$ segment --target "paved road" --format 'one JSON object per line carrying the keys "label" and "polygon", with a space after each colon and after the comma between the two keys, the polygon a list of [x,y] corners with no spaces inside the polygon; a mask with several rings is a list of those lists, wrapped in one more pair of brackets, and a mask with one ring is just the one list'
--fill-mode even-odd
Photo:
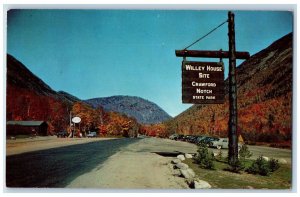
{"label": "paved road", "polygon": [[75,178],[91,170],[96,166],[102,163],[109,157],[119,151],[123,147],[135,142],[140,139],[113,139],[115,140],[100,141],[62,147],[25,153],[6,157],[6,164],[7,168],[6,173],[6,179],[7,187],[41,187],[39,188],[48,187],[64,187]]}

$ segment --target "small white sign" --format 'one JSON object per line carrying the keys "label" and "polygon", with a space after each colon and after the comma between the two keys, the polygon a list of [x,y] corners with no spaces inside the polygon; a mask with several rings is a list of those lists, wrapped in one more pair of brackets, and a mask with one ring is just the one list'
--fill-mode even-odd
{"label": "small white sign", "polygon": [[72,120],[73,123],[77,123],[81,122],[81,118],[79,117],[73,117]]}

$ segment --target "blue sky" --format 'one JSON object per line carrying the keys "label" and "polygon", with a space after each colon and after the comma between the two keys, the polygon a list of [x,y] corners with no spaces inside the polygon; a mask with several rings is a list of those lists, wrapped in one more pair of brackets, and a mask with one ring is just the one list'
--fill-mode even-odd
{"label": "blue sky", "polygon": [[[227,19],[227,11],[157,10],[9,10],[7,18],[7,52],[12,55],[24,64],[35,74],[56,91],[63,90],[81,99],[122,95],[138,96],[156,103],[172,116],[176,116],[192,105],[181,103],[181,58],[175,56],[175,49],[182,49]],[[248,51],[252,55],[265,48],[273,42],[293,30],[293,16],[292,12],[266,11],[235,11],[236,47],[237,51]],[[228,50],[227,23],[215,32],[190,48],[196,50]],[[225,67],[225,79],[228,72],[228,60],[224,59]],[[197,59],[200,61],[209,59]],[[210,61],[218,61],[217,58]]]}

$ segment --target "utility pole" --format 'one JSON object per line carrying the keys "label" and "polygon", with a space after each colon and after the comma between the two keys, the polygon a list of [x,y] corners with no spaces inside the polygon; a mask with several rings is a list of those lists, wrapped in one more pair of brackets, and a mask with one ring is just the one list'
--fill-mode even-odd
{"label": "utility pole", "polygon": [[236,57],[235,36],[235,32],[234,13],[230,12],[228,12],[228,22],[229,50],[229,114],[228,132],[229,144],[229,150],[228,152],[229,164],[233,164],[237,162],[238,160],[238,149],[237,128],[237,97],[236,76]]}

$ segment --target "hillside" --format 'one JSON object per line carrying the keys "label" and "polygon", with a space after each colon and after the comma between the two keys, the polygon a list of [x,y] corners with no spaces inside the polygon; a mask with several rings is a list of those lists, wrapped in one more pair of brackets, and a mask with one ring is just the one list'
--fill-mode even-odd
{"label": "hillside", "polygon": [[49,128],[50,135],[52,131],[57,130],[64,129],[65,126],[69,124],[69,112],[73,103],[74,102],[55,91],[29,70],[20,62],[11,55],[7,55],[7,83],[6,106],[6,120],[40,120],[47,121]]}
{"label": "hillside", "polygon": [[[6,120],[39,120],[46,121],[49,127],[48,130],[48,134],[53,134],[56,132],[64,130],[71,130],[70,125],[70,114],[75,114],[81,117],[81,131],[75,131],[84,133],[91,130],[98,131],[102,136],[110,135],[136,136],[140,126],[134,118],[131,118],[117,112],[107,112],[100,106],[94,109],[93,107],[76,97],[66,92],[62,91],[56,92],[28,69],[19,61],[11,55],[7,55],[7,78],[6,111]],[[119,100],[117,107],[122,106],[126,108],[127,104],[132,107],[127,110],[134,110],[129,113],[133,117],[137,116],[154,122],[165,120],[170,117],[153,103],[147,101],[137,97],[122,97],[124,98],[115,97],[115,102]],[[103,103],[106,103],[112,108],[113,103],[107,101]],[[145,111],[149,112],[145,116]],[[131,104],[132,101],[136,102]]]}
{"label": "hillside", "polygon": [[[245,140],[257,142],[257,141],[266,142],[282,142],[291,140],[292,118],[292,88],[293,36],[291,33],[276,41],[268,47],[254,55],[248,60],[242,63],[237,69],[238,107],[238,132],[243,136]],[[175,132],[185,134],[189,134],[227,136],[228,122],[229,115],[228,94],[228,79],[225,82],[225,103],[217,105],[194,105],[190,108],[173,119],[165,123],[170,133]]]}
{"label": "hillside", "polygon": [[95,107],[102,106],[105,110],[110,111],[112,111],[122,113],[130,117],[134,117],[140,123],[146,124],[150,124],[162,122],[167,120],[171,118],[167,113],[154,103],[139,97],[129,96],[111,96],[113,97],[98,98],[90,99],[84,101]]}
{"label": "hillside", "polygon": [[7,57],[7,92],[11,94],[10,90],[15,88],[17,89],[15,93],[16,97],[18,91],[25,91],[29,93],[32,92],[37,95],[42,96],[50,97],[54,99],[60,100],[66,102],[70,104],[74,102],[75,101],[79,101],[79,99],[67,93],[62,91],[58,92],[55,91],[44,82],[38,77],[35,75],[20,62],[12,56],[8,54]]}

